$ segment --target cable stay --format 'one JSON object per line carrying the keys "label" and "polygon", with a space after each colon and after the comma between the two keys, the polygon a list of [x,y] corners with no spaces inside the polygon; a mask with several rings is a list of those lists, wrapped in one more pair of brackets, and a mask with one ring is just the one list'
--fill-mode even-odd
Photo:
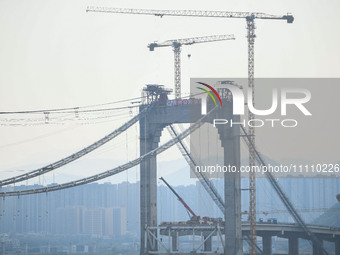
{"label": "cable stay", "polygon": [[122,133],[138,121],[139,121],[141,117],[153,107],[152,103],[137,115],[128,121],[120,127],[111,133],[99,140],[87,147],[71,155],[53,163],[38,169],[34,170],[30,172],[6,179],[0,181],[0,187],[11,184],[19,182],[33,178],[49,172],[72,162],[80,158],[105,144]]}
{"label": "cable stay", "polygon": [[[272,186],[279,196],[281,200],[286,207],[289,212],[296,222],[307,234],[312,242],[317,244],[317,245],[321,250],[324,255],[328,255],[328,253],[323,246],[319,239],[309,228],[297,211],[282,189],[279,184],[274,177],[273,174],[268,171],[265,174],[269,181]],[[241,136],[245,142],[248,147],[253,149],[255,153],[255,157],[258,164],[263,166],[267,165],[259,153],[254,145],[251,141],[251,139],[242,125],[240,125],[241,129]]]}
{"label": "cable stay", "polygon": [[16,191],[7,191],[0,192],[0,197],[4,198],[10,196],[14,196],[27,195],[55,191],[74,187],[86,184],[100,180],[114,175],[124,171],[135,166],[139,164],[144,160],[149,157],[155,156],[165,151],[193,132],[201,126],[204,122],[217,107],[214,107],[208,114],[204,116],[175,138],[172,139],[161,146],[147,153],[136,159],[112,169],[95,175],[74,181],[65,183],[63,184],[55,185],[33,189]]}
{"label": "cable stay", "polygon": [[246,235],[245,235],[243,239],[244,240],[248,243],[248,244],[250,248],[253,244],[256,248],[257,252],[257,254],[263,254],[263,250],[256,244],[258,243],[253,243],[253,240],[248,237],[250,236]]}
{"label": "cable stay", "polygon": [[[199,180],[200,182],[207,192],[224,215],[225,211],[225,205],[224,201],[218,192],[214,185],[203,173],[199,172],[193,171],[196,176]],[[187,148],[181,140],[177,143],[177,146],[189,165],[190,167],[195,169],[196,164],[189,152]],[[174,126],[170,125],[166,127],[168,131],[172,137],[173,138],[177,138],[177,132]],[[263,254],[263,251],[259,248],[257,244],[253,244],[251,239],[247,236],[243,239],[248,243],[249,246],[255,245],[257,250],[258,254]]]}
{"label": "cable stay", "polygon": [[[203,173],[194,171],[193,172],[199,180],[202,185],[216,204],[219,208],[224,215],[225,208],[225,205],[223,200],[219,194],[217,190],[213,184]],[[177,142],[177,146],[189,165],[191,169],[195,169],[196,165],[196,163],[193,158],[190,154],[187,148],[181,140],[180,139],[178,144]],[[168,131],[172,137],[178,139],[177,136],[177,132],[173,126],[171,125],[170,125],[166,127]]]}

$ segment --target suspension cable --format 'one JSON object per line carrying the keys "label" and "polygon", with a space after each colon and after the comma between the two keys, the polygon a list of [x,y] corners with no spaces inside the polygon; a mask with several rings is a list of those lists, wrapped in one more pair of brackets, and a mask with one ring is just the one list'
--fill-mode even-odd
{"label": "suspension cable", "polygon": [[87,110],[79,110],[86,108],[95,107],[107,105],[120,103],[124,102],[128,102],[134,100],[141,99],[144,97],[138,97],[134,98],[118,101],[100,104],[84,106],[80,107],[57,108],[53,109],[45,109],[33,110],[13,111],[4,111],[0,112],[0,115],[11,114],[22,114],[41,113],[48,113],[53,112],[58,113],[77,112],[77,113],[81,112],[100,111],[104,111],[116,109],[121,109],[126,108],[128,107],[113,108],[107,109]]}
{"label": "suspension cable", "polygon": [[29,195],[32,194],[43,193],[70,188],[86,184],[100,180],[119,173],[124,171],[137,165],[147,158],[155,156],[165,151],[174,145],[194,131],[200,127],[209,116],[217,107],[214,107],[209,113],[201,118],[178,136],[170,140],[161,146],[156,148],[157,149],[152,150],[140,157],[125,164],[119,166],[110,170],[88,177],[74,181],[65,183],[63,184],[55,185],[33,189],[26,190],[12,191],[6,191],[0,192],[0,196],[6,197],[7,196]]}
{"label": "suspension cable", "polygon": [[49,172],[76,160],[85,155],[100,147],[119,135],[130,127],[134,124],[147,112],[153,107],[152,103],[137,115],[124,124],[122,126],[106,136],[87,147],[67,157],[38,169],[34,170],[30,172],[13,177],[6,179],[0,181],[0,187],[14,183],[20,182],[29,179],[39,176],[45,173]]}

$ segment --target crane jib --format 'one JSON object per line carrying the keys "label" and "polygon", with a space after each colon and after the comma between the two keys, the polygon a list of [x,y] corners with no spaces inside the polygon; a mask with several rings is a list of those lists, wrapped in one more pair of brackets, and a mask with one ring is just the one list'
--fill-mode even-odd
{"label": "crane jib", "polygon": [[228,18],[242,18],[263,19],[278,19],[287,20],[287,23],[293,23],[294,17],[289,14],[281,16],[257,12],[238,12],[218,11],[196,10],[163,10],[141,9],[123,8],[101,7],[90,6],[86,8],[86,12],[101,12],[112,13],[131,14],[152,15],[161,17],[166,16],[180,16],[203,17]]}

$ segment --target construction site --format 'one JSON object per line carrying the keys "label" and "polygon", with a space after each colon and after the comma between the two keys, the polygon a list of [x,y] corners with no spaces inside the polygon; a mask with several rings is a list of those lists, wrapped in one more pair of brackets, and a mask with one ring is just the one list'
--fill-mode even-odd
{"label": "construction site", "polygon": [[[57,160],[23,173],[0,179],[0,218],[8,222],[0,223],[3,229],[10,227],[8,212],[16,223],[14,229],[25,229],[19,218],[26,213],[26,221],[32,209],[24,198],[41,196],[37,206],[46,216],[39,215],[39,222],[44,217],[56,217],[49,204],[55,200],[67,198],[51,199],[51,193],[75,189],[124,173],[128,174],[128,169],[138,169],[138,190],[128,191],[129,178],[127,176],[126,201],[133,195],[139,211],[138,227],[133,225],[139,235],[134,244],[139,255],[178,254],[262,255],[285,254],[289,255],[308,254],[319,255],[340,254],[340,228],[334,219],[333,227],[321,222],[326,218],[338,217],[326,215],[338,215],[339,207],[303,209],[292,200],[280,183],[279,177],[298,178],[305,179],[311,173],[320,178],[321,171],[310,169],[300,164],[295,167],[296,176],[290,172],[280,176],[268,170],[274,163],[258,149],[266,143],[261,139],[261,146],[257,145],[257,128],[263,126],[264,121],[257,117],[262,111],[266,114],[276,107],[283,109],[280,116],[286,117],[279,125],[281,129],[303,126],[300,119],[296,120],[284,111],[289,103],[303,117],[311,115],[306,106],[311,97],[306,89],[293,88],[280,91],[281,101],[274,103],[270,110],[257,110],[255,106],[262,105],[255,92],[259,83],[256,79],[255,68],[257,60],[255,56],[256,34],[256,24],[263,25],[269,23],[273,26],[279,23],[287,23],[287,30],[294,26],[295,15],[291,13],[271,14],[260,12],[242,12],[199,10],[169,10],[141,9],[89,6],[82,11],[93,19],[103,15],[127,19],[132,14],[143,20],[149,16],[161,18],[202,18],[216,20],[238,20],[243,23],[246,38],[236,38],[234,34],[225,34],[169,39],[159,42],[150,37],[150,44],[142,46],[151,54],[155,51],[172,51],[173,57],[172,70],[173,84],[143,84],[140,97],[126,100],[130,105],[109,111],[128,110],[124,115],[128,120],[101,138],[79,150]],[[182,65],[181,49],[193,45],[221,43],[227,44],[239,40],[247,43],[247,67],[243,85],[239,81],[221,77],[212,79],[191,77],[190,93],[183,94],[183,73],[188,72]],[[176,145],[187,166],[187,172],[200,186],[205,194],[221,216],[201,215],[191,206],[194,202],[183,198],[187,195],[171,183],[184,177],[178,176],[170,181],[161,174],[157,157]],[[120,163],[106,171],[98,171],[86,177],[60,183],[54,180],[56,169],[72,164],[118,137],[126,136],[126,141],[121,142],[125,148],[119,147],[121,151],[126,150],[126,159],[121,159]],[[70,233],[85,233],[86,227],[95,236],[94,225],[102,225],[98,233],[114,236],[126,234],[126,226],[122,222],[129,221],[129,206],[123,209],[109,203],[98,211],[102,220],[98,224],[93,219],[96,212],[90,205],[86,208],[75,200],[76,206],[58,210],[68,216],[68,210],[77,216],[77,230],[69,229]],[[90,115],[109,110],[103,105],[85,108],[79,107],[30,111],[0,112],[4,115],[40,114],[40,120],[32,118],[35,124],[52,125],[56,121],[55,114],[62,114],[63,122],[70,116],[84,125],[97,120]],[[164,221],[159,215],[160,184],[169,193],[162,207],[171,207],[170,199],[175,199],[178,206],[187,213],[187,219]],[[265,179],[269,185],[263,193],[274,193],[282,207],[277,206],[274,210],[258,209],[257,200],[258,178]],[[26,249],[10,253],[8,229],[1,238],[1,254],[46,254],[29,252],[26,243]],[[65,253],[95,253],[95,244],[80,247],[74,245]],[[304,212],[324,213],[324,219],[320,215],[319,224],[312,224],[302,216]],[[327,199],[337,206],[340,200],[338,183],[332,193],[319,199]],[[326,178],[339,178],[339,164],[328,164],[333,167]],[[240,168],[245,165],[250,169],[258,167],[267,169],[260,174],[252,171],[241,173]],[[286,253],[276,253],[278,241],[284,240],[287,249]],[[2,121],[13,126],[22,124],[26,117]],[[49,173],[53,175],[53,182],[41,185],[40,179]],[[28,180],[39,178],[39,185],[28,189]],[[285,213],[290,222],[281,222],[275,215]],[[51,233],[51,222],[44,226],[42,233]],[[135,128],[136,138],[128,137],[127,130]],[[132,159],[128,152],[132,142],[136,152]],[[304,98],[289,98],[291,92],[300,93]],[[165,132],[171,138],[166,143],[161,142]],[[221,169],[218,175],[208,174],[211,169]],[[223,193],[216,185],[216,179],[221,180]],[[116,193],[115,199],[124,201],[123,194]],[[247,209],[242,206],[245,195],[247,199]],[[60,226],[59,232],[65,232],[68,226]],[[214,168],[209,167],[206,162],[214,161]],[[274,128],[274,117],[267,125]],[[93,222],[87,227],[86,218]],[[119,220],[113,219],[113,215],[119,215]],[[52,253],[48,243],[47,253]],[[214,138],[214,145],[207,145]],[[118,89],[127,90],[124,85]],[[102,197],[110,197],[104,192]],[[230,122],[238,125],[225,125]],[[281,82],[274,80],[273,85]]]}

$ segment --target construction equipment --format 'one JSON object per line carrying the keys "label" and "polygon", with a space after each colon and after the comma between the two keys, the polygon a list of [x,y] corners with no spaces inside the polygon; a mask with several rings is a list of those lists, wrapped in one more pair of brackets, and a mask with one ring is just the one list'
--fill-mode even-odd
{"label": "construction equipment", "polygon": [[235,39],[234,35],[230,34],[231,35],[218,35],[199,37],[179,39],[170,40],[160,43],[155,42],[148,45],[147,47],[152,51],[157,47],[169,47],[169,46],[173,48],[174,56],[174,72],[175,92],[175,98],[177,99],[181,98],[181,57],[180,59],[181,49],[182,45],[190,45],[198,43],[202,43],[219,41],[228,40],[235,40]]}
{"label": "construction equipment", "polygon": [[188,214],[190,218],[191,219],[187,222],[185,223],[190,224],[209,224],[209,225],[213,224],[222,223],[224,219],[220,218],[214,218],[206,216],[202,217],[202,218],[194,213],[193,211],[179,195],[165,180],[165,179],[161,177],[162,178],[158,178],[163,181],[175,195],[178,199],[183,205],[187,211]]}
{"label": "construction equipment", "polygon": [[[214,185],[213,184],[203,173],[194,171],[194,173],[199,180],[202,185],[216,204],[220,209],[223,213],[223,216],[225,213],[225,204],[223,200],[217,191]],[[179,141],[179,143],[177,143],[179,149],[182,155],[186,160],[190,167],[194,166],[193,167],[197,166],[194,160],[190,154],[188,150],[182,141]],[[244,240],[248,243],[249,247],[255,245],[257,252],[257,254],[263,254],[262,250],[257,246],[257,243],[252,243],[248,236],[244,236]],[[176,131],[174,126],[170,125],[167,128],[169,132],[172,137],[173,138],[177,137],[177,131]],[[203,217],[203,220],[207,221],[209,218],[209,222],[213,221],[215,223],[221,223],[223,222],[222,218],[213,218]],[[247,210],[246,212],[241,212],[241,214],[248,214]],[[166,223],[162,223],[165,224],[166,226]]]}
{"label": "construction equipment", "polygon": [[198,217],[192,210],[179,195],[165,180],[162,176],[160,179],[161,180],[165,183],[178,199],[183,205],[187,211],[190,218],[192,219],[195,218],[193,219],[198,219],[199,215]]}
{"label": "construction equipment", "polygon": [[[132,14],[153,15],[161,17],[166,16],[177,16],[200,17],[223,18],[240,18],[246,20],[247,28],[248,50],[248,87],[252,92],[252,102],[255,106],[254,75],[254,53],[255,31],[255,19],[274,20],[285,20],[289,23],[293,23],[294,18],[291,14],[283,15],[274,15],[257,12],[239,12],[217,11],[189,10],[161,10],[139,9],[118,8],[102,7],[92,7],[87,7],[87,12],[119,13],[124,14]],[[250,232],[250,238],[252,243],[256,243],[256,179],[255,173],[249,173],[249,191],[250,201],[249,210]],[[256,158],[254,147],[250,146],[249,149],[249,163],[250,167],[255,166]],[[252,144],[255,146],[255,131],[254,127],[249,127],[248,134]],[[256,248],[254,244],[251,248],[250,255],[256,255]],[[248,120],[253,119],[255,115],[248,110]]]}

